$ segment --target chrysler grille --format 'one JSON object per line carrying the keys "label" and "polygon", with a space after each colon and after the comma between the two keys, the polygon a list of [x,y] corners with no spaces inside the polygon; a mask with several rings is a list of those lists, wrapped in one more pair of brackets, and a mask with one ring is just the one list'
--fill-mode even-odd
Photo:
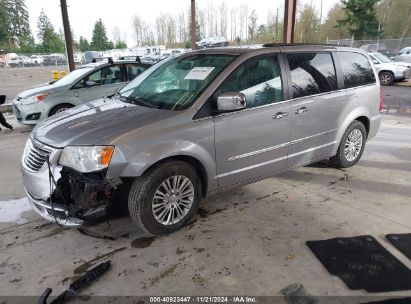
{"label": "chrysler grille", "polygon": [[24,162],[27,167],[32,170],[37,172],[43,165],[45,162],[51,151],[47,151],[43,148],[41,148],[35,145],[32,140],[29,140],[27,144],[27,145],[24,157]]}

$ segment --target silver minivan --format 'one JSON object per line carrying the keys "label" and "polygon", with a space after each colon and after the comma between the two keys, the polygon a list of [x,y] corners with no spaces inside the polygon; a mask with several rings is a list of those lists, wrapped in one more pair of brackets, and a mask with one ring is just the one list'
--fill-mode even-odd
{"label": "silver minivan", "polygon": [[182,227],[197,211],[201,198],[229,187],[253,182],[281,172],[329,158],[336,167],[349,167],[355,165],[361,157],[366,141],[375,136],[381,124],[381,92],[377,74],[368,55],[362,50],[344,47],[305,45],[268,45],[258,49],[225,48],[196,51],[169,58],[147,70],[123,88],[115,95],[78,106],[49,118],[37,125],[26,145],[22,159],[23,182],[30,202],[34,210],[47,220],[71,227],[77,227],[90,220],[126,203],[132,220],[146,232],[155,235],[170,233]]}

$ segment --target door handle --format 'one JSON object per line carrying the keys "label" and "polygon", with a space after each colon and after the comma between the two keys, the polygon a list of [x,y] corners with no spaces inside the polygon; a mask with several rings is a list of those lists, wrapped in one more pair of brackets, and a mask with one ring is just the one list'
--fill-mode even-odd
{"label": "door handle", "polygon": [[304,106],[302,107],[294,112],[296,113],[294,114],[302,114],[308,111],[310,109]]}
{"label": "door handle", "polygon": [[290,114],[287,112],[280,112],[276,113],[273,117],[273,119],[280,119],[288,116]]}

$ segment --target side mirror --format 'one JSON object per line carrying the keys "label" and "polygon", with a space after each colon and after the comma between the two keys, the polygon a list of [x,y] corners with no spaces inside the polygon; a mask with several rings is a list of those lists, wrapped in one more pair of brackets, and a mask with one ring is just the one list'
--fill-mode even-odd
{"label": "side mirror", "polygon": [[375,64],[379,64],[379,62],[378,61],[374,59],[373,62]]}
{"label": "side mirror", "polygon": [[217,99],[217,110],[220,112],[227,112],[239,110],[246,108],[246,99],[244,94],[242,93],[232,92],[228,92],[220,95]]}
{"label": "side mirror", "polygon": [[86,82],[86,86],[88,87],[97,85],[96,84],[96,82],[91,80],[87,80]]}

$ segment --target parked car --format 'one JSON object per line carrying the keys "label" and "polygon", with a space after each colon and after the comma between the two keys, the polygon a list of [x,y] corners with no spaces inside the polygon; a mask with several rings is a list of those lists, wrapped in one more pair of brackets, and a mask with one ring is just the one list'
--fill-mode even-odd
{"label": "parked car", "polygon": [[85,62],[86,64],[91,63],[92,63],[93,59],[98,58],[100,58],[101,57],[99,52],[95,51],[86,51],[84,52]]}
{"label": "parked car", "polygon": [[55,65],[53,66],[61,65],[65,65],[67,64],[67,60],[65,56],[62,54],[55,53],[57,54],[52,54],[43,56],[44,60],[43,61],[43,65],[48,66],[50,66]]}
{"label": "parked car", "polygon": [[200,41],[196,43],[198,48],[208,48],[219,47],[228,46],[228,42],[226,38],[224,37],[210,37],[208,38],[204,38]]}
{"label": "parked car", "polygon": [[411,63],[411,47],[405,47],[399,51],[398,55],[392,58],[394,61],[403,62]]}
{"label": "parked car", "polygon": [[46,118],[75,106],[101,97],[110,95],[147,69],[151,64],[146,62],[140,63],[133,61],[125,61],[109,63],[106,61],[86,65],[72,72],[58,81],[36,87],[18,94],[17,98],[13,102],[14,115],[20,123],[28,125],[34,125]]}
{"label": "parked car", "polygon": [[377,70],[379,77],[381,85],[392,85],[396,81],[402,81],[411,78],[411,74],[410,63],[402,62],[395,62],[386,56],[380,53],[369,53]]}
{"label": "parked car", "polygon": [[38,55],[32,55],[30,58],[32,62],[33,65],[42,65],[44,60],[42,56]]}
{"label": "parked car", "polygon": [[74,56],[74,60],[75,64],[81,64],[85,63],[85,58],[83,54],[84,53],[75,53]]}
{"label": "parked car", "polygon": [[20,56],[21,64],[23,66],[32,66],[34,65],[30,57],[24,56]]}
{"label": "parked car", "polygon": [[22,60],[21,56],[20,56],[14,55],[16,56],[10,56],[8,62],[7,62],[10,67],[18,67],[22,66]]}
{"label": "parked car", "polygon": [[366,141],[375,136],[381,123],[380,83],[367,53],[355,48],[306,45],[305,46],[269,46],[258,49],[237,48],[204,50],[187,53],[161,61],[135,79],[110,98],[104,98],[67,110],[40,123],[33,131],[31,137],[27,142],[22,160],[23,182],[32,208],[46,219],[66,226],[77,227],[99,212],[127,201],[132,220],[145,231],[154,235],[170,233],[184,226],[196,212],[202,197],[229,187],[253,182],[281,172],[331,157],[334,166],[345,168],[353,166],[360,160]]}
{"label": "parked car", "polygon": [[370,52],[377,52],[385,55],[389,57],[392,57],[397,55],[397,50],[395,49],[387,49],[386,45],[383,43],[379,43],[377,44],[367,44],[360,46],[360,49]]}

